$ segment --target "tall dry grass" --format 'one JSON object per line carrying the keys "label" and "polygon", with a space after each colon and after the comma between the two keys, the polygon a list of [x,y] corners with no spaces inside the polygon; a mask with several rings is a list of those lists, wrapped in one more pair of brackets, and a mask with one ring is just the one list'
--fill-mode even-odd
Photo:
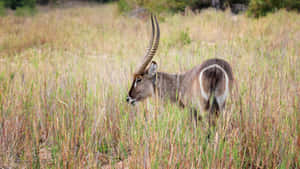
{"label": "tall dry grass", "polygon": [[[239,92],[235,91],[215,129],[208,129],[206,119],[195,128],[191,123],[189,112],[181,109],[174,104],[153,100],[135,107],[128,106],[124,100],[131,81],[131,74],[141,58],[148,43],[150,29],[149,22],[117,15],[114,5],[95,5],[66,9],[55,9],[29,17],[6,16],[0,18],[0,167],[23,168],[96,168],[104,167],[153,168],[299,168],[300,164],[298,137],[300,133],[299,123],[300,119],[300,20],[299,14],[282,11],[257,20],[248,18],[243,15],[233,16],[227,12],[223,13],[210,10],[187,16],[176,15],[172,16],[166,15],[160,17],[161,41],[158,53],[155,57],[159,64],[159,70],[176,73],[187,70],[209,58],[217,57],[225,59],[231,63]],[[211,137],[207,139],[208,132],[212,132]]]}

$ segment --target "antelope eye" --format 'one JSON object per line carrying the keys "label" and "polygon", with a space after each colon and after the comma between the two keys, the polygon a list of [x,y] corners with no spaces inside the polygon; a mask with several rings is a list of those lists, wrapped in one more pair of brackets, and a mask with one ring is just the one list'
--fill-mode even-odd
{"label": "antelope eye", "polygon": [[142,79],[138,78],[136,79],[136,83],[138,83],[142,81]]}

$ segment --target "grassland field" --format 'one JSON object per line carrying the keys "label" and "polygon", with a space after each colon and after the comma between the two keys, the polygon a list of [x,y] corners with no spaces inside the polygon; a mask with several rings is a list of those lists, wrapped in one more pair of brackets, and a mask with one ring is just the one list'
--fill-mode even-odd
{"label": "grassland field", "polygon": [[[227,11],[204,10],[199,13],[175,14],[160,14],[159,19],[161,30],[161,40],[157,55],[153,58],[158,62],[159,70],[173,73],[185,71],[207,59],[216,57],[225,59],[232,65],[235,78],[235,87],[223,113],[218,120],[218,125],[213,129],[208,128],[206,117],[196,128],[191,122],[189,111],[180,108],[174,104],[153,99],[133,107],[124,102],[132,79],[132,74],[142,57],[148,44],[151,28],[149,19],[140,19],[119,15],[115,4],[101,5],[92,4],[79,7],[65,8],[55,8],[26,17],[18,17],[11,15],[0,17],[0,167],[15,168],[136,168],[166,168],[237,169],[241,168],[266,169],[274,168],[287,169],[300,168],[300,147],[299,143],[300,129],[300,14],[282,10],[259,19],[249,18],[243,14],[233,15]],[[207,140],[207,133],[212,130],[212,136]]]}

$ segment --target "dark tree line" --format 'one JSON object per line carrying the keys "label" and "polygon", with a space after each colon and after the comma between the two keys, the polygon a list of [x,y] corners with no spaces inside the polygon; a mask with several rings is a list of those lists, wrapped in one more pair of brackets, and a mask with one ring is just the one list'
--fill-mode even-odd
{"label": "dark tree line", "polygon": [[[59,2],[76,1],[74,0],[0,0],[0,1],[4,2],[4,6],[7,8],[16,9],[16,8],[25,6],[27,7],[34,8],[36,4],[45,5],[59,3]],[[117,1],[115,0],[76,0],[79,1],[92,1],[96,2],[103,3],[114,1]]]}
{"label": "dark tree line", "polygon": [[81,1],[105,3],[115,1],[117,1],[121,12],[132,10],[138,6],[154,10],[160,11],[164,10],[176,12],[183,11],[187,6],[194,10],[210,7],[223,10],[229,7],[235,13],[246,10],[249,15],[257,17],[266,15],[269,12],[273,12],[279,9],[284,8],[290,10],[295,9],[300,11],[300,0],[164,0],[163,2],[164,6],[155,5],[157,1],[159,5],[161,0],[0,0],[0,8],[4,3],[4,7],[14,9],[21,7],[26,7],[31,9],[35,8],[36,4],[44,5],[53,4],[58,4],[63,3],[69,1]]}

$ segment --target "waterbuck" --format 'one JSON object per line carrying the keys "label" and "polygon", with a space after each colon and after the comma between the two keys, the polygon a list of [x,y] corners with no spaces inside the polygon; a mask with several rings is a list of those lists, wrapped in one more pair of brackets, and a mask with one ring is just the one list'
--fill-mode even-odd
{"label": "waterbuck", "polygon": [[157,95],[161,98],[167,98],[173,102],[177,102],[182,108],[186,107],[191,109],[196,117],[197,111],[209,111],[209,120],[212,114],[218,116],[223,109],[227,98],[231,90],[233,82],[233,78],[231,66],[225,60],[214,58],[216,59],[210,59],[186,72],[178,74],[171,74],[163,72],[157,72],[157,64],[155,61],[151,61],[156,52],[159,44],[160,34],[160,30],[159,25],[155,16],[151,15],[152,35],[150,42],[150,45],[140,65],[134,74],[133,81],[127,97],[127,102],[133,105],[137,102],[144,100],[149,97]]}

